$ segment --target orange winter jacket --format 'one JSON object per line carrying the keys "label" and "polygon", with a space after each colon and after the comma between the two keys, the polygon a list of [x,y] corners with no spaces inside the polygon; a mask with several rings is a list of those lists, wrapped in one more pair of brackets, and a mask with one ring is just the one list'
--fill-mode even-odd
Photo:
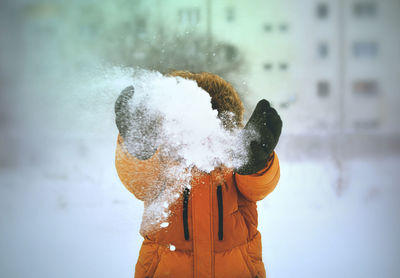
{"label": "orange winter jacket", "polygon": [[[261,235],[257,229],[258,219],[256,202],[267,196],[277,185],[280,175],[279,161],[275,152],[273,158],[264,169],[254,175],[241,175],[234,173],[231,169],[221,168],[216,169],[210,173],[198,172],[191,179],[191,190],[185,189],[180,199],[171,206],[172,212],[168,219],[169,225],[165,228],[150,232],[141,229],[141,234],[144,238],[135,270],[135,278],[154,277],[195,278],[212,277],[243,278],[266,277],[262,256],[261,243]],[[119,176],[125,187],[139,199],[144,201],[145,210],[151,203],[147,197],[155,190],[159,190],[160,184],[167,183],[169,178],[162,175],[165,164],[157,153],[147,160],[140,160],[132,156],[124,150],[121,137],[119,135],[116,152],[116,168]],[[170,246],[176,247],[171,250]],[[144,216],[143,221],[147,221]]]}

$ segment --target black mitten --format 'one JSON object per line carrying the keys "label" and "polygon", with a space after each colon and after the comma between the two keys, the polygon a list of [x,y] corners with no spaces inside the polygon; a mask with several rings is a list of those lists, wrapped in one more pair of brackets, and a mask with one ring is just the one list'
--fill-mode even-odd
{"label": "black mitten", "polygon": [[280,117],[274,108],[272,108],[267,100],[264,99],[259,101],[249,120],[243,130],[243,138],[245,146],[247,146],[248,154],[248,162],[237,170],[237,174],[246,175],[253,174],[259,171],[265,167],[278,142],[281,132],[282,126],[282,122]]}
{"label": "black mitten", "polygon": [[122,91],[115,103],[115,107],[116,124],[120,134],[124,140],[124,144],[127,150],[133,155],[142,160],[150,158],[156,151],[159,144],[159,131],[161,124],[161,119],[154,114],[152,114],[144,107],[140,107],[132,108],[129,103],[134,94],[134,86],[129,86]]}

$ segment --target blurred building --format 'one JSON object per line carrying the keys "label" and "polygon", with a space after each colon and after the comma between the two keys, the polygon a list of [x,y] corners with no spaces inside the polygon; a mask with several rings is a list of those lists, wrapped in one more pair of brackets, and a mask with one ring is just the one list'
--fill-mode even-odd
{"label": "blurred building", "polygon": [[[252,106],[260,98],[269,99],[280,111],[285,120],[285,132],[290,133],[300,133],[312,131],[325,131],[342,132],[363,131],[396,134],[400,132],[397,121],[400,117],[400,110],[396,108],[400,103],[400,32],[396,29],[399,25],[400,0],[327,0],[323,1],[257,0],[246,1],[230,0],[196,0],[192,1],[176,0],[163,1],[159,0],[135,1],[120,0],[111,2],[77,1],[69,5],[39,1],[24,7],[26,24],[22,43],[25,54],[39,70],[54,67],[54,61],[59,64],[66,64],[74,57],[75,67],[81,68],[100,49],[112,45],[114,39],[107,38],[107,45],[101,40],[107,34],[121,34],[114,40],[124,40],[125,45],[134,46],[132,55],[140,57],[142,53],[136,45],[155,36],[173,37],[177,34],[186,34],[188,38],[198,33],[206,34],[210,47],[214,43],[212,38],[217,38],[235,47],[228,47],[224,54],[229,60],[239,51],[243,53],[246,63],[244,71],[232,77],[238,81],[240,91],[246,102]],[[30,45],[39,45],[37,55],[31,55]],[[216,53],[204,53],[211,56]],[[52,59],[44,59],[48,55]]]}
{"label": "blurred building", "polygon": [[275,106],[279,107],[287,121],[286,132],[302,133],[305,129],[339,131],[376,131],[388,133],[398,133],[400,129],[397,121],[400,117],[400,113],[396,106],[400,103],[400,34],[396,28],[399,24],[400,1],[396,0],[375,1],[371,0],[289,1],[238,1],[228,0],[220,1],[198,0],[196,1],[154,1],[149,5],[148,16],[143,16],[141,25],[162,26],[164,32],[205,32],[234,45],[244,53],[248,66],[245,73],[240,76],[247,86],[249,102],[262,98],[270,99]]}

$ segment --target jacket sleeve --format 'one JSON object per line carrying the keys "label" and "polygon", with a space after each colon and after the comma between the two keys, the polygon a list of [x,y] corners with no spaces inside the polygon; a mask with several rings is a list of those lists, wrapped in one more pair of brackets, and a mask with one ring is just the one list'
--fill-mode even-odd
{"label": "jacket sleeve", "polygon": [[270,193],[274,190],[279,180],[280,176],[280,170],[279,161],[277,156],[274,151],[272,158],[266,166],[265,168],[254,174],[250,175],[240,175],[235,172],[235,179],[237,187],[244,197],[251,201],[258,201],[263,199]]}
{"label": "jacket sleeve", "polygon": [[161,183],[162,163],[161,164],[159,153],[157,152],[150,158],[146,160],[140,160],[128,153],[123,144],[123,139],[119,134],[118,136],[115,160],[116,169],[119,177],[124,186],[140,200],[145,201],[150,200],[159,194],[157,194],[162,188],[163,184]]}

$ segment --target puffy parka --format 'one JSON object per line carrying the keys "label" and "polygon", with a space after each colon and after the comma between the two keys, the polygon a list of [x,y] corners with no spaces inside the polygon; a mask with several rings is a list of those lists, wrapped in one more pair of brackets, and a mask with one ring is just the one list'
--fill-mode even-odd
{"label": "puffy parka", "polygon": [[[169,226],[151,232],[141,229],[141,234],[144,239],[139,255],[135,270],[135,278],[154,277],[195,278],[212,277],[246,278],[267,277],[262,259],[261,236],[257,229],[258,219],[256,202],[261,200],[274,190],[278,182],[280,175],[278,156],[274,152],[271,158],[263,170],[251,175],[239,175],[231,169],[221,167],[209,173],[197,171],[192,174],[191,189],[182,190],[181,198],[170,206],[171,212],[168,219]],[[116,152],[116,168],[119,176],[125,187],[139,199],[144,201],[144,215],[151,202],[147,197],[156,189],[157,185],[164,182],[164,186],[168,186],[168,178],[163,175],[163,169],[167,165],[157,151],[150,159],[140,160],[132,156],[124,149],[122,136],[118,136]],[[144,217],[142,221],[147,221]]]}

